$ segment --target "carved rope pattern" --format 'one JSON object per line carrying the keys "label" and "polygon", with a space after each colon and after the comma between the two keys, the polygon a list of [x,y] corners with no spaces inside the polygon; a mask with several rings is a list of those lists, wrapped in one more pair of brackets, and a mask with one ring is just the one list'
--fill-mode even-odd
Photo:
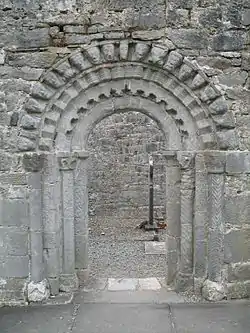
{"label": "carved rope pattern", "polygon": [[210,276],[208,277],[213,281],[220,282],[221,278],[222,263],[223,257],[223,203],[224,181],[224,174],[209,174],[209,181],[210,187],[209,191],[210,215],[209,242],[209,256],[208,263],[209,267],[208,271]]}
{"label": "carved rope pattern", "polygon": [[181,272],[187,274],[191,274],[193,267],[193,213],[194,191],[194,169],[191,161],[189,161],[188,168],[182,169],[181,184],[181,218],[180,216],[181,224],[181,262],[180,266],[181,268]]}

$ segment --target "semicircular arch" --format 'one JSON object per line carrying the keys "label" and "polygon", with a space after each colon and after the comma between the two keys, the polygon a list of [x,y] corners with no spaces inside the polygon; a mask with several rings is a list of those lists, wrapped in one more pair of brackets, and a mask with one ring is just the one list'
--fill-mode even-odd
{"label": "semicircular arch", "polygon": [[[81,94],[81,99],[88,103],[96,102],[97,91],[103,88],[102,83],[127,81],[128,90],[133,84],[133,88],[137,85],[137,94],[146,94],[147,99],[153,99],[157,104],[164,103],[168,104],[170,94],[181,105],[185,108],[186,117],[193,121],[193,128],[190,132],[197,131],[203,149],[219,149],[221,144],[220,132],[234,131],[234,120],[221,93],[211,84],[206,76],[200,69],[177,52],[159,44],[136,41],[123,40],[121,41],[107,41],[93,44],[74,53],[65,58],[42,76],[40,84],[36,85],[32,94],[26,105],[26,110],[31,116],[35,115],[36,119],[40,117],[39,138],[36,143],[36,149],[47,150],[52,149],[60,127],[59,125],[70,103]],[[178,113],[175,109],[167,106],[166,111],[173,109]],[[96,96],[91,96],[91,91],[95,91]],[[225,150],[225,141],[222,146]]]}

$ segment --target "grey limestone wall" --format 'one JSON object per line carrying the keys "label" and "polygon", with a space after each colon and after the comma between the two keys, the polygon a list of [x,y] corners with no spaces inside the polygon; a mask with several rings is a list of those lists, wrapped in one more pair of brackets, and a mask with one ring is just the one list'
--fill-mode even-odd
{"label": "grey limestone wall", "polygon": [[105,119],[96,125],[89,139],[89,147],[90,153],[88,179],[89,205],[89,213],[90,217],[104,218],[104,217],[111,218],[130,219],[142,221],[148,219],[148,171],[149,167],[148,164],[149,156],[152,155],[155,163],[154,172],[154,197],[155,212],[165,217],[165,163],[162,152],[166,146],[164,135],[155,122],[148,117],[140,113],[131,111],[131,112],[120,114],[116,114]]}
{"label": "grey limestone wall", "polygon": [[[33,278],[32,263],[36,265],[35,273],[39,271],[39,260],[55,254],[56,245],[62,251],[61,245],[56,242],[55,248],[46,248],[42,240],[43,234],[39,220],[33,218],[40,215],[42,202],[40,197],[43,186],[33,162],[27,162],[24,153],[37,149],[41,116],[39,105],[35,104],[29,105],[30,114],[26,112],[25,105],[32,91],[43,78],[46,71],[84,45],[105,40],[119,41],[125,39],[158,43],[166,49],[179,52],[199,68],[218,89],[217,95],[208,89],[204,101],[211,101],[221,94],[227,103],[214,105],[213,120],[218,131],[218,141],[222,150],[231,150],[237,164],[233,172],[223,172],[223,185],[218,193],[223,193],[222,215],[223,219],[220,248],[224,259],[221,271],[224,281],[229,284],[232,297],[244,297],[249,294],[250,271],[249,266],[250,259],[249,206],[249,164],[237,154],[240,150],[247,156],[250,149],[250,116],[249,112],[250,96],[250,4],[248,0],[161,0],[153,1],[129,0],[125,1],[105,0],[50,0],[46,1],[30,0],[1,0],[0,5],[0,187],[1,204],[0,239],[2,245],[0,251],[0,298],[6,302],[27,301],[26,284]],[[91,139],[102,159],[104,167],[108,167],[108,159],[103,145],[95,144],[99,136],[99,131]],[[62,69],[57,69],[57,73],[65,75],[63,81],[65,85],[72,72],[66,67]],[[115,126],[121,132],[121,124],[114,124],[108,120],[99,125],[99,129]],[[33,91],[33,96],[42,96],[41,104],[47,99],[46,91],[39,89]],[[52,178],[45,187],[49,195],[58,184]],[[221,177],[209,176],[207,185],[221,181]],[[164,184],[159,178],[159,187],[161,185],[160,206],[164,206],[162,198]],[[97,201],[92,200],[90,208],[97,212]],[[119,159],[126,158],[127,154],[121,154],[117,151]],[[142,138],[145,130],[138,130],[137,134]],[[150,134],[158,132],[152,124]],[[95,187],[94,183],[95,173],[93,173],[91,187]],[[55,120],[51,119],[47,126],[52,126]],[[231,112],[225,114],[225,104]],[[56,233],[57,229],[50,230],[47,224],[48,231]],[[212,239],[208,231],[206,240]],[[36,278],[44,276],[41,271]],[[52,76],[51,82],[58,83]],[[115,140],[108,134],[109,141]],[[125,147],[125,137],[121,144]],[[216,201],[212,201],[212,211]],[[57,275],[52,278],[57,282]],[[133,157],[129,163],[134,164]],[[99,191],[101,198],[104,192]],[[212,213],[211,222],[215,218]],[[46,251],[40,250],[42,245]]]}

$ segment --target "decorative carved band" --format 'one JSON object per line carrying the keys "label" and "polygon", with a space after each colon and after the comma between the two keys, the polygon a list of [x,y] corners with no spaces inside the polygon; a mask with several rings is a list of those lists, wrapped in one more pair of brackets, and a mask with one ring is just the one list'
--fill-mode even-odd
{"label": "decorative carved band", "polygon": [[60,152],[57,154],[59,166],[60,171],[61,170],[74,170],[76,166],[78,159],[84,159],[88,158],[89,155],[88,152],[84,151],[77,151],[73,152]]}

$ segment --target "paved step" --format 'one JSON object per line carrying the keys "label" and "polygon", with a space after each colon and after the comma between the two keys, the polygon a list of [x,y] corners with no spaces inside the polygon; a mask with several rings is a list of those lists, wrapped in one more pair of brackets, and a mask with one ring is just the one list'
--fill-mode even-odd
{"label": "paved step", "polygon": [[91,303],[96,303],[119,304],[177,304],[186,302],[184,298],[173,291],[164,290],[158,291],[147,290],[125,291],[118,291],[114,292],[105,290],[104,291],[90,292],[82,292],[77,295],[75,299],[76,302]]}
{"label": "paved step", "polygon": [[113,278],[90,280],[88,284],[83,287],[76,297],[76,301],[90,303],[117,303],[115,304],[134,303],[141,304],[148,303],[146,304],[154,303],[161,304],[168,303],[182,303],[186,300],[180,295],[179,295],[166,285],[164,278],[150,277],[152,278]]}
{"label": "paved step", "polygon": [[90,278],[85,284],[82,290],[86,292],[93,291],[99,291],[103,290],[114,291],[133,291],[140,290],[138,291],[148,290],[155,291],[163,289],[168,289],[166,282],[164,277],[151,277],[147,278],[98,278],[94,279]]}

